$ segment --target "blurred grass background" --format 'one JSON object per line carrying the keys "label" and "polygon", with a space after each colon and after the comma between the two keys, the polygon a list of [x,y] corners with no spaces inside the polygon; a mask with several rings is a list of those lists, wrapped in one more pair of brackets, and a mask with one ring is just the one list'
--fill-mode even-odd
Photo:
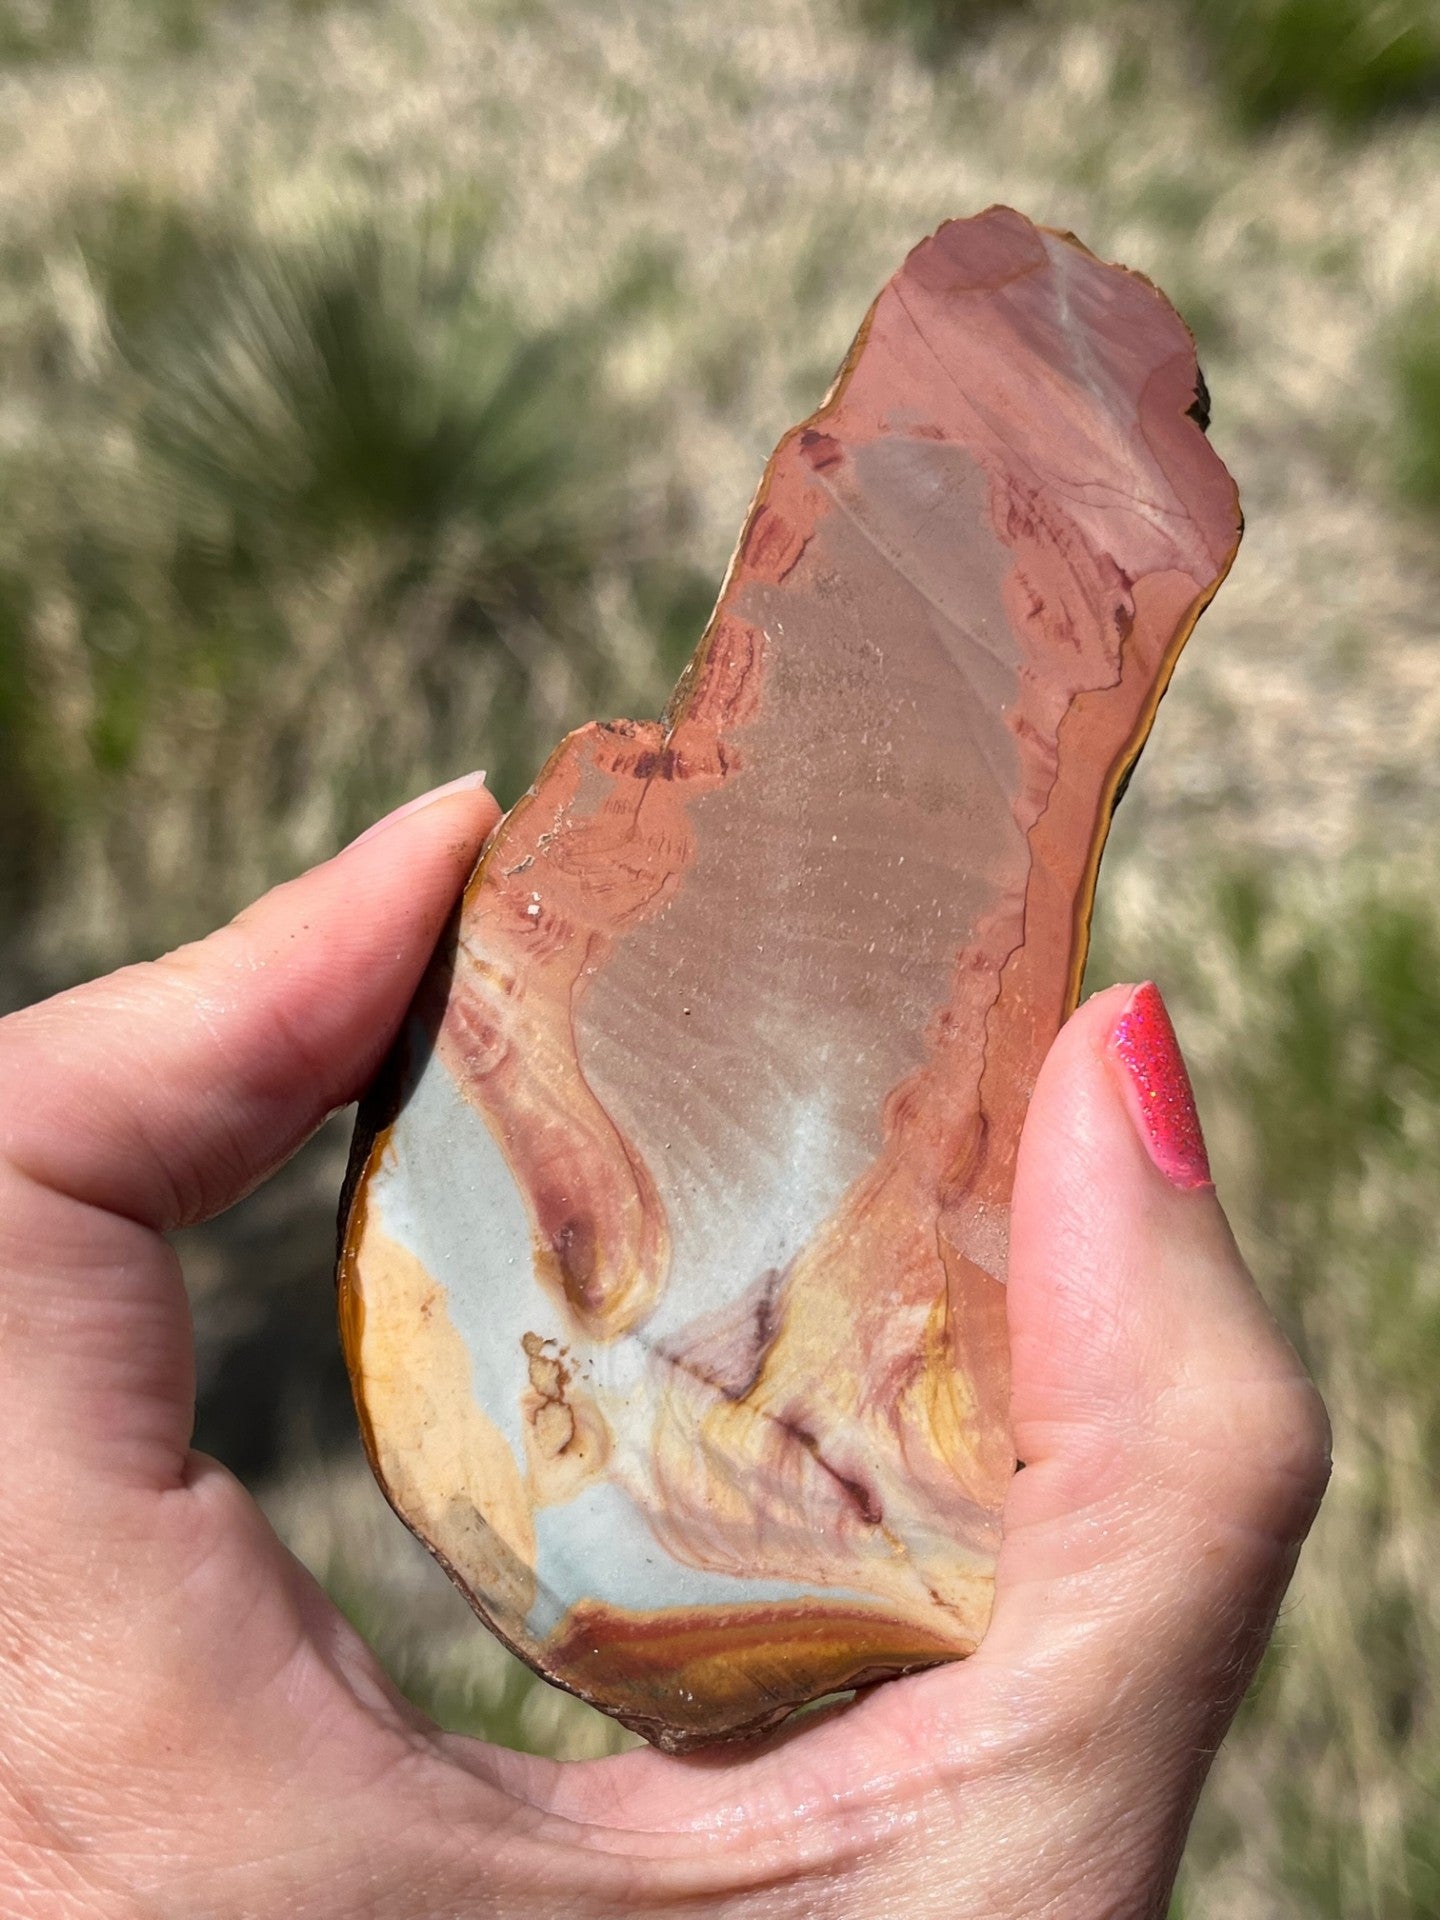
{"label": "blurred grass background", "polygon": [[[566,726],[592,713],[654,713],[701,627],[760,466],[781,429],[815,404],[877,285],[939,219],[1005,199],[1158,279],[1195,327],[1216,406],[1212,436],[1241,483],[1251,527],[1234,574],[1183,662],[1106,854],[1091,979],[1160,977],[1191,1055],[1222,1189],[1270,1300],[1323,1382],[1337,1429],[1337,1476],[1269,1660],[1201,1807],[1175,1909],[1187,1920],[1417,1920],[1440,1912],[1440,905],[1440,19],[1432,0],[597,0],[0,0],[0,991],[11,1004],[198,932],[418,789],[479,764],[510,801]],[[329,1264],[343,1122],[242,1208],[185,1240],[202,1366],[199,1441],[240,1470],[414,1697],[449,1725],[572,1756],[618,1744],[610,1724],[533,1682],[502,1655],[386,1509],[359,1458],[333,1331]]]}

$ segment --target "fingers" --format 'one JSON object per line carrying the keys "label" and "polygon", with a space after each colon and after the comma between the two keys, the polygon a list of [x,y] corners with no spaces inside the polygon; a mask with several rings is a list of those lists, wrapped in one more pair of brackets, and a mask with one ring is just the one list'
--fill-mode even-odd
{"label": "fingers", "polygon": [[475,775],[403,809],[326,864],[269,894],[216,934],[152,963],[131,967],[0,1022],[0,1148],[11,1163],[42,1186],[164,1231],[206,1216],[232,1203],[289,1155],[328,1112],[356,1096],[380,1062],[498,809]]}
{"label": "fingers", "polygon": [[1014,1432],[1023,1467],[1008,1502],[995,1619],[979,1657],[983,1667],[1031,1675],[1093,1741],[1104,1728],[1141,1770],[1160,1768],[1168,1752],[1197,1778],[1257,1659],[1328,1474],[1328,1428],[1317,1394],[1254,1287],[1215,1195],[1183,1066],[1157,992],[1115,988],[1083,1006],[1059,1038],[1044,1068],[1027,1118],[1014,1195],[1010,1284]]}

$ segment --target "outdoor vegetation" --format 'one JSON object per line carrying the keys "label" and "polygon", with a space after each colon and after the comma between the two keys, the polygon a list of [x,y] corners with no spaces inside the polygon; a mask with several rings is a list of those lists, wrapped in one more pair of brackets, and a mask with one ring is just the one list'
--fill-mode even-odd
{"label": "outdoor vegetation", "polygon": [[[1106,854],[1090,981],[1158,976],[1192,1059],[1221,1189],[1269,1300],[1323,1383],[1336,1428],[1336,1477],[1271,1654],[1201,1806],[1175,1910],[1187,1920],[1420,1920],[1440,1911],[1440,435],[1440,16],[1426,0],[875,0],[333,0],[0,0],[0,990],[10,1004],[201,931],[414,791],[479,764],[512,801],[565,727],[593,713],[655,713],[703,623],[754,482],[777,433],[817,402],[876,286],[938,220],[1004,199],[1153,276],[1195,328],[1215,406],[1212,436],[1240,482],[1250,526],[1237,568],[1184,658]],[[392,1518],[359,1457],[333,1332],[329,1265],[344,1123],[228,1219],[185,1237],[202,1370],[199,1441],[238,1468],[414,1698],[448,1725],[567,1755],[606,1751],[626,1736],[513,1666]]]}
{"label": "outdoor vegetation", "polygon": [[917,56],[936,67],[960,58],[987,22],[1007,13],[1059,27],[1082,17],[1105,23],[1114,41],[1133,61],[1154,38],[1177,38],[1222,107],[1245,126],[1257,130],[1292,115],[1315,114],[1339,129],[1362,127],[1385,115],[1435,104],[1440,98],[1440,18],[1427,0],[1154,0],[1133,7],[1107,0],[1023,0],[852,0],[856,19],[872,31],[904,34]]}

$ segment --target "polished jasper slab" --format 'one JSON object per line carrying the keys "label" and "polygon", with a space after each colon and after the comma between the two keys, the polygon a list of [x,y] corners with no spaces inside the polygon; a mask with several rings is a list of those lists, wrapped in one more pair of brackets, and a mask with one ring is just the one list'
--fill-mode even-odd
{"label": "polished jasper slab", "polygon": [[371,1458],[389,1497],[501,1636],[539,1670],[671,1749],[760,1729],[817,1695],[970,1652],[984,1630],[1010,1473],[1004,1287],[1008,1201],[1019,1127],[1041,1058],[1077,995],[1095,870],[1110,813],[1183,641],[1232,560],[1240,529],[1234,486],[1203,436],[1203,393],[1188,332],[1150,284],[1001,208],[925,240],[881,293],[822,408],[784,438],[766,471],[712,621],[662,723],[590,724],[566,740],[490,841],[356,1138],[341,1269],[343,1333]]}

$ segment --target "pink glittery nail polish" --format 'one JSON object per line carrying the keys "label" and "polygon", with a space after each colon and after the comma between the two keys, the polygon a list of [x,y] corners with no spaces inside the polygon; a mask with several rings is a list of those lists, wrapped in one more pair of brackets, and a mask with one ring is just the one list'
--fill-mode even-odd
{"label": "pink glittery nail polish", "polygon": [[1211,1174],[1190,1080],[1166,1009],[1156,985],[1147,982],[1134,989],[1111,1036],[1108,1049],[1121,1065],[1127,1104],[1154,1163],[1176,1187],[1188,1190],[1212,1186]]}

